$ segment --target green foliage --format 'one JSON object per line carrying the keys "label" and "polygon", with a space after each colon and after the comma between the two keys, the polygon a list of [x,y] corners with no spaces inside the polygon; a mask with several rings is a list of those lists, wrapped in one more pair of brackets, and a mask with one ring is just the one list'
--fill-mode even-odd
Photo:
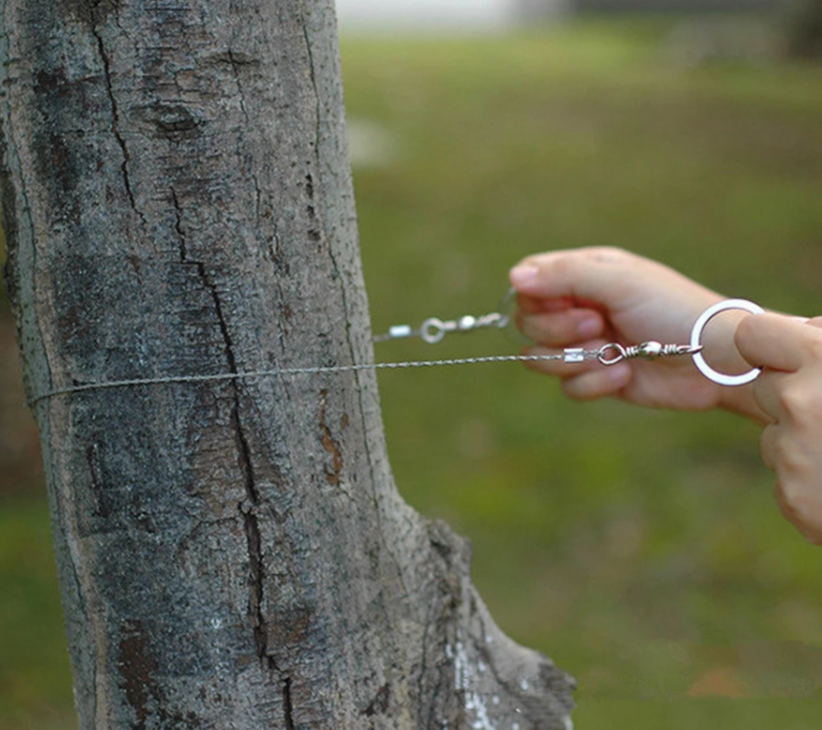
{"label": "green foliage", "polygon": [[[547,249],[595,244],[620,246],[664,261],[728,295],[749,297],[769,307],[810,314],[818,312],[822,262],[822,72],[789,64],[756,69],[736,66],[685,71],[664,64],[665,25],[638,21],[616,24],[590,22],[519,34],[460,39],[350,38],[342,45],[349,120],[377,125],[388,138],[387,161],[355,170],[363,258],[375,332],[391,324],[494,310],[506,289],[508,267],[527,254]],[[756,429],[726,414],[679,414],[643,411],[618,403],[572,404],[562,398],[555,384],[512,365],[392,372],[379,375],[391,461],[401,493],[425,514],[443,517],[475,543],[475,580],[501,626],[514,637],[546,652],[580,679],[578,726],[592,728],[727,728],[801,730],[818,726],[822,661],[822,585],[818,579],[818,555],[781,518],[772,497],[772,477],[759,462]],[[15,730],[44,726],[42,707],[68,705],[67,676],[44,507],[0,502],[0,726]],[[516,352],[518,345],[501,334],[486,331],[431,347],[414,341],[378,345],[380,360]],[[687,699],[712,693],[761,699]]]}

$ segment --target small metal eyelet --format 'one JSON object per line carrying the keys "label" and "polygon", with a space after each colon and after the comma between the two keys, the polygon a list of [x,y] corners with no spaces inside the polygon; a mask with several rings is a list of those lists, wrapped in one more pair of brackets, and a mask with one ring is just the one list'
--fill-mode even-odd
{"label": "small metal eyelet", "polygon": [[[597,360],[603,365],[609,366],[617,364],[626,358],[626,349],[621,345],[617,343],[609,343],[600,348],[597,352]],[[613,351],[617,354],[610,357],[607,354]]]}
{"label": "small metal eyelet", "polygon": [[439,318],[433,317],[424,321],[420,329],[420,337],[426,342],[430,344],[435,344],[439,342],[444,338],[446,331],[445,324]]}

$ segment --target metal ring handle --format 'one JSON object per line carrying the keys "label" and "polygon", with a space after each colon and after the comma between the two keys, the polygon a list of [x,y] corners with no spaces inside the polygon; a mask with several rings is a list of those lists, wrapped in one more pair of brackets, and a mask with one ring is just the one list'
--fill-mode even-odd
{"label": "metal ring handle", "polygon": [[754,368],[747,372],[737,375],[728,375],[715,370],[707,364],[701,351],[702,345],[701,340],[704,328],[711,319],[721,312],[733,309],[740,309],[755,315],[764,313],[765,309],[750,301],[742,299],[729,299],[718,303],[708,308],[699,316],[692,329],[690,342],[691,348],[701,348],[692,354],[693,361],[702,374],[710,380],[721,385],[732,386],[744,385],[756,379],[760,373],[762,369]]}

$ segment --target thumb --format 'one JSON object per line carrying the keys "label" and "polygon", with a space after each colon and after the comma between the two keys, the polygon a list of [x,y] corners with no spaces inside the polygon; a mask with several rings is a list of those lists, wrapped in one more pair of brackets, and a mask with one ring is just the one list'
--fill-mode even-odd
{"label": "thumb", "polygon": [[[743,318],[735,330],[734,342],[738,350],[747,362],[756,367],[765,367],[785,372],[793,372],[800,368],[807,358],[808,322],[794,317],[770,313]],[[822,324],[814,324],[816,334]]]}

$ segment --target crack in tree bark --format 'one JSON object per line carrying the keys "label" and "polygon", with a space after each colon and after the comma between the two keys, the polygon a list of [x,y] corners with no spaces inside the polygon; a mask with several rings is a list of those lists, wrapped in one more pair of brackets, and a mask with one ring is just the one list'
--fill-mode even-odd
{"label": "crack in tree bark", "polygon": [[[264,597],[264,563],[260,525],[255,512],[261,501],[254,472],[252,454],[240,416],[240,391],[237,381],[231,381],[232,402],[230,416],[231,429],[235,439],[238,465],[241,473],[246,499],[240,507],[242,513],[249,565],[249,593],[248,610],[252,628],[255,653],[268,670],[280,673],[269,651],[267,626],[263,609]],[[182,209],[175,188],[171,185],[170,194],[175,216],[174,227],[177,237],[181,262],[194,264],[201,280],[212,301],[229,371],[237,374],[238,368],[233,343],[217,287],[207,271],[204,263],[199,261],[191,262],[188,258],[187,236],[182,224]],[[229,51],[229,61],[233,68],[235,63]],[[238,87],[242,98],[242,88],[238,79]],[[241,104],[247,121],[244,104],[241,99]]]}
{"label": "crack in tree bark", "polygon": [[296,730],[296,726],[294,720],[293,708],[291,692],[291,686],[292,682],[290,677],[286,677],[283,681],[283,705],[285,729],[288,730]]}
{"label": "crack in tree bark", "polygon": [[[224,349],[227,362],[230,372],[236,374],[238,371],[232,341],[224,314],[221,301],[215,285],[208,273],[203,262],[194,262],[197,267],[198,273],[207,291],[211,296],[214,307],[220,333],[224,343]],[[234,393],[236,406],[239,396],[239,391],[236,381],[232,380],[231,383]]]}
{"label": "crack in tree bark", "polygon": [[[252,625],[255,650],[258,657],[269,671],[280,673],[268,645],[268,630],[263,608],[264,598],[264,564],[261,533],[256,511],[260,503],[260,495],[256,483],[252,460],[252,453],[241,421],[239,387],[236,381],[231,381],[232,401],[230,420],[236,443],[238,462],[246,494],[246,501],[242,508],[249,563],[249,615]],[[225,355],[230,372],[237,373],[237,364],[232,341],[216,287],[201,262],[197,262],[198,272],[212,298],[219,328],[225,347]]]}
{"label": "crack in tree bark", "polygon": [[249,560],[250,580],[249,613],[252,623],[255,650],[258,658],[266,664],[270,664],[271,659],[268,654],[268,649],[265,622],[262,610],[263,594],[263,579],[261,538],[259,526],[256,516],[253,512],[253,505],[249,505],[244,508],[244,529],[246,537]]}
{"label": "crack in tree bark", "polygon": [[[236,83],[239,94],[239,104],[246,124],[246,128],[250,128],[250,118],[246,103],[246,95],[239,69],[245,67],[251,67],[259,65],[259,61],[244,54],[236,54],[230,47],[227,52],[226,57]],[[253,159],[249,164],[249,174],[252,180],[254,186],[256,199],[256,220],[260,221],[261,213],[261,202],[262,194],[257,176],[253,166]],[[230,2],[230,7],[233,12],[234,9],[234,3]]]}
{"label": "crack in tree bark", "polygon": [[131,184],[129,172],[130,154],[124,138],[120,130],[120,121],[119,106],[114,93],[112,81],[111,60],[106,50],[102,35],[98,29],[100,1],[92,7],[92,17],[91,30],[96,40],[104,71],[103,76],[107,95],[111,106],[112,119],[111,130],[120,148],[123,156],[123,161],[121,165],[121,172],[124,185],[131,207],[138,216],[144,228],[147,228],[147,221],[142,211],[138,208]]}
{"label": "crack in tree bark", "polygon": [[315,100],[315,128],[314,145],[315,155],[319,156],[320,141],[321,135],[321,101],[316,79],[316,74],[313,55],[305,11],[305,6],[303,0],[300,0],[300,13],[309,66],[310,79],[314,94]]}
{"label": "crack in tree bark", "polygon": [[186,236],[182,226],[182,211],[174,187],[170,187],[171,198],[175,213],[175,221],[174,226],[177,237],[181,262],[187,263],[187,253]]}

